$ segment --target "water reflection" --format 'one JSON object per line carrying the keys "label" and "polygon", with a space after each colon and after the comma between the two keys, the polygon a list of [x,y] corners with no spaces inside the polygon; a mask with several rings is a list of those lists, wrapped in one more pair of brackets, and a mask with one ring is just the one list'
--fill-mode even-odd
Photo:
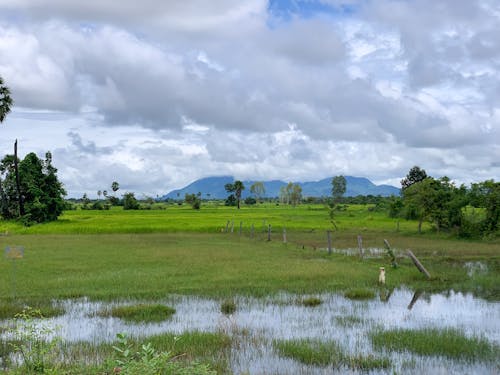
{"label": "water reflection", "polygon": [[[284,293],[264,299],[237,297],[235,301],[238,307],[234,314],[225,317],[220,311],[220,301],[196,297],[174,296],[160,301],[175,308],[177,312],[171,319],[160,323],[140,324],[130,324],[116,318],[96,316],[97,312],[110,305],[102,302],[95,302],[85,299],[60,302],[66,311],[65,315],[50,320],[61,329],[60,334],[66,341],[89,341],[94,343],[114,340],[117,333],[122,332],[141,337],[164,332],[179,333],[196,330],[208,332],[223,331],[236,338],[237,344],[231,351],[231,366],[234,373],[311,374],[352,373],[353,370],[325,368],[304,365],[290,359],[279,357],[272,348],[272,339],[290,339],[311,338],[337,341],[347,353],[373,354],[373,349],[368,338],[368,331],[378,327],[386,329],[452,328],[463,330],[466,335],[479,335],[500,346],[500,304],[479,299],[467,294],[450,292],[446,294],[424,294],[420,291],[413,292],[406,289],[384,289],[379,292],[379,298],[368,301],[352,301],[339,294],[323,294],[317,295],[324,303],[314,308],[302,306],[298,302],[305,297]],[[426,358],[406,353],[386,353],[393,363],[392,371],[414,374],[427,373],[488,374],[498,372],[498,364],[468,364],[440,358]]]}

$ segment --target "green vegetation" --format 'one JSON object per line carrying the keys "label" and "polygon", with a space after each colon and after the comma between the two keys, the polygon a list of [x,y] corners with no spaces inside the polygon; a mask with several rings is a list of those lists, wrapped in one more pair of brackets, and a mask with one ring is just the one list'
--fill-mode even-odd
{"label": "green vegetation", "polygon": [[[229,358],[231,339],[223,333],[187,332],[180,335],[168,334],[163,334],[151,336],[144,339],[130,338],[121,333],[115,342],[109,343],[94,344],[81,342],[75,343],[64,343],[57,336],[49,342],[39,340],[39,335],[43,332],[35,330],[25,331],[22,340],[10,341],[0,340],[0,355],[4,358],[8,358],[8,354],[13,352],[27,356],[27,362],[16,367],[11,362],[2,364],[8,366],[2,373],[13,375],[21,375],[37,373],[48,373],[56,375],[66,374],[71,375],[97,375],[113,373],[113,369],[127,367],[126,373],[135,374],[161,374],[165,373],[186,374],[224,374],[229,372]],[[22,321],[23,327],[27,327],[33,320]],[[176,369],[168,372],[163,366],[167,369]],[[128,349],[128,353],[123,352]]]}
{"label": "green vegetation", "polygon": [[[500,183],[490,180],[474,184],[468,189],[463,185],[458,187],[446,176],[436,179],[427,175],[425,171],[416,166],[409,171],[407,177],[402,180],[402,199],[394,199],[389,210],[390,215],[394,217],[399,216],[418,220],[420,233],[423,221],[428,221],[432,223],[437,232],[444,231],[451,232],[453,231],[461,237],[468,238],[492,236],[498,233],[500,218]],[[485,215],[479,218],[475,215],[469,216],[466,210],[468,206],[484,210]]]}
{"label": "green vegetation", "polygon": [[[16,222],[2,222],[0,233],[10,233],[0,236],[0,247],[16,244],[25,248],[24,258],[16,261],[15,289],[17,297],[32,305],[30,301],[87,296],[94,299],[136,298],[153,300],[171,293],[231,297],[237,294],[265,296],[284,290],[294,293],[306,294],[353,289],[373,289],[377,284],[379,266],[387,266],[389,259],[384,257],[360,259],[338,254],[326,255],[326,230],[331,228],[327,208],[321,205],[287,207],[262,204],[237,210],[222,206],[208,205],[201,210],[193,210],[187,206],[168,205],[166,210],[123,210],[119,207],[101,211],[66,211],[58,221],[28,227]],[[384,238],[388,238],[398,259],[399,269],[386,269],[387,286],[391,288],[403,285],[429,291],[452,289],[471,292],[495,300],[500,299],[500,258],[498,240],[480,241],[465,241],[434,233],[428,226],[423,235],[418,235],[416,221],[402,221],[397,232],[397,220],[389,218],[382,212],[372,211],[373,205],[350,205],[346,211],[339,211],[335,219],[340,230],[333,232],[333,247],[341,249],[357,247],[357,235],[362,234],[364,248],[382,248]],[[411,249],[433,276],[432,281],[425,280],[408,258],[399,257],[406,248]],[[0,285],[11,286],[13,263],[2,257],[0,261]],[[471,261],[485,262],[488,272],[465,278],[464,264]],[[236,229],[242,221],[242,232],[224,233],[228,220],[234,220]],[[12,287],[0,288],[0,300],[7,301],[12,294]],[[267,224],[273,225],[272,242],[267,242]],[[287,245],[281,242],[281,227],[287,228]]]}
{"label": "green vegetation", "polygon": [[[7,344],[11,347],[11,351],[19,356],[22,361],[22,367],[23,373],[42,373],[53,372],[56,368],[55,363],[57,356],[55,351],[60,341],[59,337],[54,337],[55,329],[44,322],[43,317],[39,310],[35,310],[27,308],[15,316],[11,330],[12,338]],[[47,336],[52,338],[47,340]]]}
{"label": "green vegetation", "polygon": [[[25,246],[25,258],[16,261],[16,295],[27,301],[32,299],[71,298],[86,296],[100,300],[133,299],[154,300],[170,294],[191,294],[220,297],[230,297],[236,295],[266,296],[283,290],[299,294],[314,294],[322,292],[372,287],[377,285],[378,267],[385,262],[384,258],[361,261],[357,258],[334,254],[328,256],[326,252],[292,245],[285,246],[279,241],[268,241],[240,237],[236,234],[198,234],[188,233],[166,234],[150,234],[76,235],[41,235],[0,237],[0,247],[13,243]],[[427,291],[453,289],[473,292],[494,299],[499,299],[499,262],[496,247],[485,244],[472,248],[469,243],[458,247],[459,242],[421,241],[421,251],[413,250],[435,278],[428,282],[408,259],[401,259],[399,268],[387,273],[387,287],[405,285]],[[464,277],[463,263],[466,259],[487,261],[489,272],[470,278]],[[2,258],[0,262],[0,285],[12,285],[12,262]],[[0,291],[0,299],[5,300],[11,296],[11,290],[3,287]],[[339,238],[338,243],[353,243],[355,238]],[[434,250],[442,244],[441,251],[435,255]],[[405,246],[403,239],[400,246]]]}
{"label": "green vegetation", "polygon": [[133,344],[128,341],[126,335],[122,334],[118,334],[118,344],[113,347],[118,354],[118,358],[116,360],[117,368],[119,368],[119,373],[125,375],[134,375],[138,374],[145,375],[172,374],[191,374],[196,375],[211,374],[215,375],[217,373],[211,370],[207,365],[201,365],[196,363],[190,364],[186,364],[176,361],[176,357],[170,351],[162,352],[157,351],[151,343],[143,344],[138,352],[133,352]]}
{"label": "green vegetation", "polygon": [[0,305],[0,320],[10,319],[18,314],[22,313],[29,307],[34,310],[39,311],[42,316],[47,317],[52,317],[62,315],[65,311],[59,306],[55,306],[50,302],[45,301],[47,300],[40,300],[32,299],[25,303],[19,300],[13,301],[7,297]]}
{"label": "green vegetation", "polygon": [[349,299],[354,300],[367,300],[375,298],[375,293],[374,291],[370,289],[361,288],[357,288],[355,289],[351,289],[345,292],[344,296]]}
{"label": "green vegetation", "polygon": [[478,337],[466,337],[463,332],[453,329],[443,329],[443,330],[427,328],[419,330],[398,329],[386,331],[375,331],[370,334],[371,340],[375,348],[396,351],[410,351],[420,355],[437,356],[443,356],[455,359],[471,361],[484,360],[494,360],[499,358],[500,354],[500,347],[487,341],[486,339]]}
{"label": "green vegetation", "polygon": [[309,298],[304,298],[301,302],[301,304],[307,307],[313,307],[321,305],[323,302],[320,298],[316,297],[307,297]]}
{"label": "green vegetation", "polygon": [[159,304],[139,304],[137,305],[115,306],[110,309],[99,312],[98,315],[106,317],[110,316],[122,319],[128,322],[138,323],[141,322],[160,322],[169,319],[175,314],[176,310],[173,308]]}
{"label": "green vegetation", "polygon": [[337,343],[332,341],[324,342],[316,340],[311,340],[304,339],[300,340],[274,340],[273,344],[277,351],[283,356],[295,359],[305,364],[321,366],[332,366],[338,368],[344,366],[353,369],[367,370],[384,368],[388,368],[391,364],[389,358],[380,358],[372,356],[348,355],[341,349]]}
{"label": "green vegetation", "polygon": [[19,160],[17,156],[17,140],[14,149],[14,155],[7,155],[0,161],[0,215],[5,219],[18,219],[25,225],[56,220],[63,211],[65,204],[63,197],[66,193],[57,177],[57,170],[52,164],[52,156],[50,152],[45,153],[45,160],[39,159],[37,155],[32,152],[27,154],[24,159]]}
{"label": "green vegetation", "polygon": [[234,313],[235,312],[237,308],[236,303],[231,299],[227,299],[229,300],[224,300],[221,304],[221,305],[220,309],[223,314],[229,315]]}
{"label": "green vegetation", "polygon": [[341,326],[347,327],[351,327],[357,324],[361,324],[365,321],[361,318],[357,316],[351,315],[345,315],[343,316],[337,316],[335,319],[336,323],[340,325]]}
{"label": "green vegetation", "polygon": [[[324,292],[345,292],[348,298],[375,298],[379,267],[386,266],[386,287],[391,290],[402,285],[428,292],[446,290],[467,291],[496,301],[500,300],[500,267],[499,240],[495,237],[480,241],[460,240],[446,233],[434,231],[429,223],[424,222],[422,234],[418,235],[418,220],[398,221],[373,204],[344,206],[334,214],[338,230],[333,232],[333,246],[337,249],[357,248],[357,235],[362,234],[364,248],[382,248],[384,237],[389,240],[398,262],[398,269],[389,268],[390,260],[387,256],[361,258],[326,252],[326,230],[331,228],[328,205],[277,206],[269,203],[244,206],[239,210],[208,201],[200,211],[188,205],[154,203],[151,210],[124,210],[120,207],[112,207],[108,210],[67,210],[58,221],[27,227],[15,221],[1,221],[0,249],[14,244],[25,248],[24,258],[15,260],[0,258],[0,304],[0,317],[14,316],[24,304],[44,309],[44,315],[54,315],[62,312],[48,300],[84,297],[106,301],[127,300],[160,301],[172,294],[214,297],[222,301],[221,311],[232,311],[236,295],[266,297],[286,291],[300,295],[318,295]],[[195,368],[199,363],[204,370],[227,374],[232,339],[223,333],[214,334],[187,332],[177,341],[172,333],[127,341],[133,346],[131,366],[135,366],[146,344],[146,363],[155,365],[155,358],[175,358],[185,364],[184,368]],[[273,343],[282,355],[308,363],[354,369],[388,368],[389,359],[370,356],[353,356],[345,353],[334,343],[298,340]],[[115,365],[112,344],[62,343],[57,358],[68,358],[66,362],[52,364],[49,357],[47,368],[55,368],[69,374],[109,374]],[[411,249],[432,275],[431,281],[423,277],[408,258],[401,256],[406,248]],[[153,305],[142,305],[134,318],[138,321],[154,321]],[[469,277],[464,266],[468,261],[485,263],[485,271]],[[349,327],[362,322],[356,317],[338,317],[337,324]],[[0,339],[0,353],[4,359],[16,347]],[[321,300],[315,298],[299,300],[293,297],[289,304],[316,305]],[[225,233],[227,221],[234,221],[236,231]],[[286,226],[288,243],[282,243],[282,230]],[[267,226],[272,225],[271,242],[267,241]],[[9,369],[10,374],[25,373],[19,369]],[[109,310],[113,316],[129,313]],[[241,236],[238,229],[240,221],[242,225]],[[17,302],[12,300],[14,288]],[[435,337],[427,341],[439,342]]]}

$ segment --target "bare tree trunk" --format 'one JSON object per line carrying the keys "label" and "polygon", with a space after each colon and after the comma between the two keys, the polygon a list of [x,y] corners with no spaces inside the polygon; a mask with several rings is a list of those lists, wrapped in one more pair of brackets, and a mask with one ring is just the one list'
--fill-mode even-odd
{"label": "bare tree trunk", "polygon": [[422,225],[423,219],[421,218],[419,219],[418,228],[418,233],[421,234]]}
{"label": "bare tree trunk", "polygon": [[24,205],[24,201],[23,197],[21,193],[20,182],[18,167],[17,146],[17,139],[15,140],[14,149],[14,164],[16,179],[16,186],[18,195],[19,211],[20,216],[24,216],[25,214]]}

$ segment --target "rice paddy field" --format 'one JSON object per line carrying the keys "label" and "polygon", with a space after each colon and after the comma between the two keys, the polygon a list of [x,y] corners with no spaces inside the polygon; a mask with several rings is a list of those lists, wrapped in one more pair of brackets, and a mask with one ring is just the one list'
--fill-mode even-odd
{"label": "rice paddy field", "polygon": [[[0,223],[0,246],[4,249],[23,249],[23,258],[10,259],[6,251],[0,262],[0,369],[6,373],[107,374],[117,371],[137,371],[137,358],[148,358],[148,365],[160,359],[172,368],[151,373],[299,374],[361,373],[460,373],[495,374],[500,372],[500,244],[498,237],[474,241],[459,240],[449,233],[435,233],[429,225],[418,235],[418,222],[393,219],[369,205],[352,205],[335,216],[337,231],[331,225],[327,208],[321,205],[280,206],[268,204],[245,206],[240,210],[212,202],[198,210],[171,204],[154,205],[150,210],[124,211],[117,206],[108,211],[68,210],[57,222],[26,227],[14,222]],[[411,249],[432,276],[428,280],[407,257],[406,250]],[[126,334],[132,355],[124,361],[117,334]],[[390,243],[398,265],[393,268],[383,241]],[[386,282],[382,286],[378,281],[379,267],[386,267]],[[25,312],[27,305],[41,312],[43,317]],[[43,366],[28,366],[35,358],[43,358]],[[156,351],[141,352],[148,341]],[[328,251],[327,233],[331,230],[331,251]],[[51,348],[40,354],[36,348]],[[170,354],[160,358],[153,353]],[[358,235],[362,240],[360,252]]]}

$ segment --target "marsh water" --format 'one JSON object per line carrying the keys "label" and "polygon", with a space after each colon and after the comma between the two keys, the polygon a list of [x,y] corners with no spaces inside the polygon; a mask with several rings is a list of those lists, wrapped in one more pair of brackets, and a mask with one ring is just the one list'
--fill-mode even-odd
{"label": "marsh water", "polygon": [[[85,341],[95,343],[114,340],[117,333],[123,332],[140,337],[166,332],[179,333],[189,331],[224,332],[234,337],[230,358],[232,371],[236,374],[244,373],[257,374],[312,374],[357,373],[353,370],[303,365],[297,361],[279,356],[271,344],[274,339],[298,339],[302,338],[337,341],[347,353],[383,355],[391,359],[392,367],[388,370],[375,370],[370,373],[392,373],[419,374],[423,373],[444,374],[497,374],[500,369],[499,362],[471,363],[438,357],[424,357],[409,353],[374,352],[367,334],[375,328],[391,329],[396,328],[455,328],[461,330],[468,336],[481,336],[500,346],[500,303],[487,301],[465,294],[452,292],[437,294],[420,293],[405,289],[381,290],[377,298],[366,301],[352,301],[339,294],[316,294],[323,302],[320,306],[306,307],[299,303],[305,297],[285,293],[262,299],[242,297],[234,299],[238,308],[234,314],[225,315],[220,312],[220,300],[181,296],[173,296],[160,301],[175,308],[176,312],[172,318],[161,323],[131,324],[114,317],[99,317],[96,313],[110,307],[109,303],[91,301],[84,299],[57,302],[67,311],[64,315],[49,320],[58,328],[58,335],[68,342]],[[113,304],[133,304],[132,300]]]}

